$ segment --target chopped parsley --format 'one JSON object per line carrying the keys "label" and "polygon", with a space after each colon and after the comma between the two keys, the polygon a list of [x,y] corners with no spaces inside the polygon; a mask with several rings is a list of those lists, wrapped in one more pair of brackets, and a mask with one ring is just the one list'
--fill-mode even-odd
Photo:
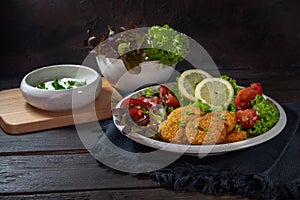
{"label": "chopped parsley", "polygon": [[191,110],[184,110],[185,114],[190,115],[194,114],[195,113]]}
{"label": "chopped parsley", "polygon": [[224,113],[220,115],[220,117],[222,120],[226,120],[224,119],[226,118]]}
{"label": "chopped parsley", "polygon": [[199,123],[198,125],[197,123],[194,127],[194,129],[198,129],[196,130],[200,129]]}
{"label": "chopped parsley", "polygon": [[181,121],[180,120],[179,124],[181,127],[185,127],[186,126],[185,122]]}
{"label": "chopped parsley", "polygon": [[59,90],[70,89],[83,86],[87,84],[87,82],[85,81],[77,81],[76,79],[66,78],[62,78],[56,77],[53,81],[49,81],[41,83],[36,86],[36,88],[40,89],[49,90]]}
{"label": "chopped parsley", "polygon": [[36,87],[40,89],[46,89],[47,90],[49,88],[46,88],[45,83],[41,83],[36,86]]}
{"label": "chopped parsley", "polygon": [[75,86],[80,87],[86,85],[88,83],[86,81],[78,82],[80,81],[75,81]]}
{"label": "chopped parsley", "polygon": [[67,89],[65,87],[60,84],[60,79],[56,77],[55,79],[51,84],[55,90],[62,90]]}

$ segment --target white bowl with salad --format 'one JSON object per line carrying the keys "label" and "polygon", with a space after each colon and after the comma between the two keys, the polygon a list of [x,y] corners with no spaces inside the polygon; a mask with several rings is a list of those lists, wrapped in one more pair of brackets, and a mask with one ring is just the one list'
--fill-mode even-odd
{"label": "white bowl with salad", "polygon": [[101,90],[102,84],[100,75],[93,69],[85,66],[72,64],[63,64],[59,65],[55,65],[39,68],[27,74],[22,80],[20,86],[21,93],[28,104],[40,109],[50,111],[65,111],[80,108],[93,102],[98,96]]}
{"label": "white bowl with salad", "polygon": [[225,75],[218,77],[214,77],[202,70],[194,69],[196,70],[187,70],[180,75],[177,82],[166,85],[155,86],[142,89],[125,97],[116,105],[113,114],[114,122],[119,130],[122,131],[124,135],[137,142],[155,149],[198,156],[214,155],[247,148],[263,143],[271,139],[280,133],[283,129],[287,121],[286,115],[284,109],[275,101],[266,95],[262,93],[262,87],[260,83],[255,82],[245,87],[241,87],[237,85],[236,80]]}

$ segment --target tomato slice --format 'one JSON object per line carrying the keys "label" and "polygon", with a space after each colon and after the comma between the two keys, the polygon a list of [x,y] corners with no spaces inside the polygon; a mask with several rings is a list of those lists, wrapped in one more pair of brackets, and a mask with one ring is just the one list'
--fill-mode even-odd
{"label": "tomato slice", "polygon": [[237,109],[239,109],[243,110],[252,108],[251,101],[256,98],[254,97],[257,95],[262,95],[262,87],[260,83],[253,83],[248,87],[244,88],[238,92],[237,96],[234,101],[234,104]]}
{"label": "tomato slice", "polygon": [[180,105],[179,101],[175,95],[174,95],[172,91],[167,88],[166,86],[162,85],[160,85],[160,95],[161,101],[167,106],[175,108],[173,109],[180,107]]}
{"label": "tomato slice", "polygon": [[248,129],[253,128],[254,125],[259,119],[258,111],[254,109],[248,109],[244,110],[238,110],[236,113],[236,123],[242,126],[242,128]]}

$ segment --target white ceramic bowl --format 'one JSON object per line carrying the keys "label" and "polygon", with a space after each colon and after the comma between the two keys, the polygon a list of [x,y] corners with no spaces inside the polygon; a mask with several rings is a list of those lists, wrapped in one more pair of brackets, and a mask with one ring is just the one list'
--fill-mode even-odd
{"label": "white ceramic bowl", "polygon": [[[84,66],[80,65],[68,64],[63,64],[61,65],[56,65],[44,67],[35,70],[27,74],[22,80],[20,86],[21,91],[23,96],[27,102],[31,105],[40,109],[51,111],[64,111],[79,108],[84,106],[94,101],[99,94],[101,90],[102,84],[100,75],[94,69]],[[63,78],[72,78],[86,81],[86,85],[77,88],[60,90],[50,90],[40,89],[36,87],[38,84],[43,83],[49,81],[53,81],[56,77]]]}
{"label": "white ceramic bowl", "polygon": [[144,86],[148,86],[152,84],[159,84],[167,82],[170,77],[174,71],[174,66],[168,66],[161,64],[157,61],[147,61],[140,63],[141,71],[139,74],[132,74],[128,72],[121,59],[108,58],[101,55],[97,55],[96,60],[99,68],[103,76],[117,89],[121,91],[132,92]]}

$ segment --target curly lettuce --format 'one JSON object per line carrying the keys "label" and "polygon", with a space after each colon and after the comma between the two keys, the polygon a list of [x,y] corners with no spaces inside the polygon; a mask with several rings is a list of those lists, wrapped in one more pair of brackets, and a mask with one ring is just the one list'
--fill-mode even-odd
{"label": "curly lettuce", "polygon": [[161,26],[154,26],[150,28],[146,37],[146,41],[147,41],[149,46],[145,50],[146,56],[146,60],[159,60],[163,64],[172,66],[183,60],[185,56],[189,53],[189,39],[185,34],[177,32],[173,29],[167,25]]}
{"label": "curly lettuce", "polygon": [[236,112],[237,110],[234,104],[234,100],[236,97],[238,93],[241,89],[241,88],[237,86],[236,81],[236,80],[226,75],[222,75],[221,78],[228,81],[232,86],[234,91],[234,93],[233,98],[231,103],[228,107],[227,110],[232,112]]}
{"label": "curly lettuce", "polygon": [[253,128],[248,130],[247,133],[249,137],[256,136],[264,133],[271,129],[278,121],[280,115],[278,109],[269,101],[262,96],[258,95],[257,95],[255,99],[251,102],[253,106],[253,109],[257,110],[259,114],[259,119],[255,124]]}

